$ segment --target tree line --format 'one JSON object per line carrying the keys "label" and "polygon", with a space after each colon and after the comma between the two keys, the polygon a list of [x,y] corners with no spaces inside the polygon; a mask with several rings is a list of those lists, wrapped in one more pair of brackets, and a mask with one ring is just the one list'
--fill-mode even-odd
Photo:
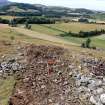
{"label": "tree line", "polygon": [[55,24],[55,22],[56,20],[51,18],[43,17],[27,17],[25,18],[15,18],[10,20],[6,19],[0,18],[0,23],[7,24],[12,24],[10,23],[15,24],[24,24],[28,19],[28,23],[31,24]]}
{"label": "tree line", "polygon": [[9,23],[9,20],[0,18],[0,23],[7,24]]}
{"label": "tree line", "polygon": [[83,32],[85,31],[80,31],[79,33],[67,32],[64,33],[59,36],[63,36],[62,37],[68,36],[77,37],[84,38],[88,37],[97,36],[103,34],[105,34],[105,30],[103,29],[99,30],[97,30],[89,31],[85,32],[87,31]]}

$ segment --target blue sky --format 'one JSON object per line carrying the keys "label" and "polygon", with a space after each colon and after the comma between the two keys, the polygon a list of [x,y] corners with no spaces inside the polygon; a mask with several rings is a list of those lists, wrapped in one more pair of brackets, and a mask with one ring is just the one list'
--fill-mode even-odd
{"label": "blue sky", "polygon": [[105,12],[105,0],[11,0],[9,1],[18,2],[22,2],[36,4],[41,4],[53,6],[62,6],[74,8],[84,8],[96,10],[104,10]]}

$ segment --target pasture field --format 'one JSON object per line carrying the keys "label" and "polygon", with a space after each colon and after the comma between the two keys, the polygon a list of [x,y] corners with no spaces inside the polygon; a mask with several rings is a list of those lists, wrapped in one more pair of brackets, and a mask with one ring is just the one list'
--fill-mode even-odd
{"label": "pasture field", "polygon": [[[14,18],[14,16],[12,16],[0,15],[0,18],[10,20]],[[22,18],[20,16],[16,16],[16,18]]]}
{"label": "pasture field", "polygon": [[39,31],[37,32],[42,32],[47,34],[54,35],[64,32],[69,32],[70,31],[74,33],[77,33],[81,31],[90,31],[98,29],[97,30],[105,29],[105,25],[95,24],[90,24],[80,23],[76,23],[70,22],[72,23],[63,23],[51,24],[37,25],[32,25],[32,30]]}
{"label": "pasture field", "polygon": [[[53,44],[53,42],[47,41],[42,39],[34,38],[28,36],[23,34],[23,33],[20,32],[20,33],[15,30],[7,25],[0,24],[0,43],[2,41],[6,41],[13,42],[11,41],[15,42],[19,42],[32,43],[39,45],[40,44]],[[15,40],[11,40],[12,36],[14,39]],[[3,49],[0,49],[0,51],[3,51]]]}
{"label": "pasture field", "polygon": [[[60,37],[59,35],[65,32],[69,32],[70,31],[74,33],[77,33],[81,31],[90,31],[98,29],[97,30],[105,29],[105,25],[93,24],[76,23],[59,23],[57,24],[50,24],[38,25],[34,24],[36,25],[32,25],[32,30],[35,31],[49,35],[58,36],[61,38],[65,39],[67,41],[74,43],[79,44],[79,45],[86,40],[86,38],[82,38],[68,37]],[[99,36],[91,37],[92,42],[92,46],[101,47],[101,48],[105,48],[105,35],[101,35]]]}

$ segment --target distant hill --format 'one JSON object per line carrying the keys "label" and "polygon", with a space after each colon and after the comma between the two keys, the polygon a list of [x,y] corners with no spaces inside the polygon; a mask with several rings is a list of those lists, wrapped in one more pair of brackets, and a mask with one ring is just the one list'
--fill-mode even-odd
{"label": "distant hill", "polygon": [[6,15],[10,15],[25,16],[41,16],[43,15],[51,17],[55,16],[54,17],[68,16],[72,16],[76,17],[74,16],[81,17],[79,16],[90,17],[92,15],[97,14],[95,13],[100,13],[102,12],[92,11],[94,10],[82,9],[84,8],[76,9],[63,7],[51,6],[47,6],[38,4],[34,4],[18,3],[11,3],[6,0],[0,0],[1,4],[6,4],[1,7],[0,8],[0,15],[4,14]]}

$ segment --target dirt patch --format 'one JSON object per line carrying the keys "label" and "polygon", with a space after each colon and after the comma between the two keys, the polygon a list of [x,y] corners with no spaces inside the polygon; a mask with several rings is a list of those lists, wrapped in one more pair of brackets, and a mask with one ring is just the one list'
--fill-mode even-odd
{"label": "dirt patch", "polygon": [[[72,77],[70,64],[71,66],[72,62],[72,61],[65,59],[63,55],[64,55],[64,51],[68,51],[65,49],[63,49],[59,47],[47,46],[36,46],[30,45],[25,48],[25,55],[27,62],[27,68],[25,72],[21,78],[16,84],[14,91],[11,98],[10,99],[9,105],[82,105],[82,104],[78,98],[76,96],[74,87],[75,87],[74,79]],[[74,68],[76,67],[72,67],[72,69]]]}

